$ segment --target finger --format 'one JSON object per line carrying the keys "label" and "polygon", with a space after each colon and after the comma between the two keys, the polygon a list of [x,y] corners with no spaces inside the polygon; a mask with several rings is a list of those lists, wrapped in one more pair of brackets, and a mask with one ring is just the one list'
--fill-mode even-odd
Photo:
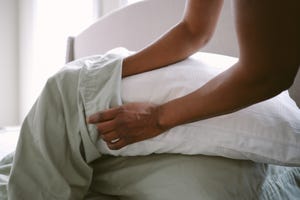
{"label": "finger", "polygon": [[117,139],[120,139],[119,135],[115,132],[109,132],[109,133],[102,135],[100,135],[103,140],[108,143],[112,143],[116,142]]}
{"label": "finger", "polygon": [[113,143],[106,143],[109,149],[114,150],[118,150],[122,148],[127,145],[126,141],[123,139],[121,139]]}
{"label": "finger", "polygon": [[115,107],[117,108],[113,108],[103,111],[102,111],[95,113],[88,117],[87,122],[90,123],[98,123],[104,121],[110,120],[114,118],[117,114],[119,111],[119,107]]}
{"label": "finger", "polygon": [[96,128],[99,134],[105,134],[112,131],[116,129],[116,127],[115,120],[112,120],[108,121],[102,122],[96,125]]}

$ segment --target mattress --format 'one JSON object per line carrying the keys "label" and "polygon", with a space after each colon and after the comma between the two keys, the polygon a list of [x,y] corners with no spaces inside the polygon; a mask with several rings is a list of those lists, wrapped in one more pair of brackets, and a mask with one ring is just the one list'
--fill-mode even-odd
{"label": "mattress", "polygon": [[15,150],[17,144],[19,133],[20,128],[18,127],[7,127],[5,128],[0,128],[0,160],[7,155]]}

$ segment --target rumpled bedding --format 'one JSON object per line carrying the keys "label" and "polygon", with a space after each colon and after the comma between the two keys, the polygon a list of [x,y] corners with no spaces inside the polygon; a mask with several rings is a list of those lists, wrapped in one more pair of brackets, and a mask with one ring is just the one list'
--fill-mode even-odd
{"label": "rumpled bedding", "polygon": [[[152,155],[129,157],[102,156],[102,157],[89,164],[93,170],[93,175],[88,192],[83,198],[66,196],[59,199],[109,200],[179,200],[183,199],[194,200],[270,200],[294,200],[299,199],[300,193],[300,169],[293,167],[287,167],[256,163],[251,161],[230,159],[227,158],[199,155],[157,154]],[[6,186],[9,172],[12,164],[13,153],[0,161],[0,200],[8,200]],[[31,199],[54,199],[47,196],[40,198],[36,198],[36,193],[31,193]],[[41,188],[36,188],[37,193]],[[49,178],[44,181],[51,181]]]}
{"label": "rumpled bedding", "polygon": [[95,56],[79,60],[69,64],[58,73],[49,79],[40,96],[27,116],[21,127],[21,131],[15,155],[8,186],[8,191],[9,199],[82,199],[89,187],[93,171],[88,164],[101,156],[95,145],[99,135],[93,130],[88,130],[95,127],[86,125],[86,116],[91,114],[89,111],[101,110],[121,104],[119,92],[122,56],[109,53],[107,55]]}
{"label": "rumpled bedding", "polygon": [[145,200],[176,199],[270,199],[294,199],[300,195],[300,190],[298,186],[300,179],[300,173],[299,168],[275,166],[255,163],[250,161],[234,160],[218,157],[197,155],[193,156],[170,154],[128,157],[101,156],[97,148],[98,135],[93,126],[88,126],[85,120],[87,116],[98,110],[103,110],[114,106],[121,105],[120,91],[122,53],[116,54],[111,52],[105,55],[93,56],[75,61],[69,64],[58,73],[49,79],[41,94],[23,123],[17,147],[15,154],[6,157],[0,163],[0,199],[18,200],[23,199],[48,200],[87,199],[90,194],[104,194],[111,198],[122,199],[141,199]]}

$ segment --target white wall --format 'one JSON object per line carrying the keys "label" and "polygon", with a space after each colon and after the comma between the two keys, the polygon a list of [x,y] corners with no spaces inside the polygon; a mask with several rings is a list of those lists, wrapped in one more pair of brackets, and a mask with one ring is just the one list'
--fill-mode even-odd
{"label": "white wall", "polygon": [[[63,6],[52,9],[47,7],[46,12],[56,10],[56,15],[52,15],[53,17],[52,22],[45,19],[43,7],[41,7],[43,3],[54,4],[43,0],[0,0],[0,71],[0,92],[1,96],[0,101],[0,126],[11,126],[20,124],[31,107],[41,90],[47,78],[60,68],[63,64],[66,44],[66,36],[57,36],[58,32],[64,31],[69,27],[71,34],[76,34],[75,29],[78,28],[78,24],[82,26],[86,26],[87,18],[92,18],[91,15],[98,15],[109,12],[116,4],[120,0],[108,0],[104,7],[101,0],[88,0],[84,6],[80,7],[81,11],[86,11],[88,6],[94,4],[101,5],[101,9],[96,6],[94,13],[89,11],[88,17],[85,13],[74,9],[74,7],[79,1],[73,2],[64,0]],[[65,6],[66,2],[72,5],[73,9],[65,15],[66,17],[62,23],[59,19],[60,25],[67,21],[69,23],[59,27],[56,26],[57,14],[61,9],[68,10]],[[58,65],[51,57],[55,54],[60,54],[61,60]],[[76,13],[82,19],[76,20],[69,19]],[[42,53],[41,45],[48,45],[47,52]],[[59,42],[59,48],[52,47]],[[49,58],[51,62],[46,62],[45,58]],[[48,31],[49,35],[42,35]],[[55,36],[55,40],[53,43],[53,36]],[[41,63],[42,58],[45,64]],[[42,14],[44,16],[37,16]]]}
{"label": "white wall", "polygon": [[19,112],[18,103],[18,83],[19,85],[18,76],[18,0],[0,0],[0,29],[1,27],[0,36],[0,96],[0,126],[12,125],[16,125],[18,122],[18,110]]}
{"label": "white wall", "polygon": [[238,46],[235,29],[233,15],[232,1],[226,0],[224,2],[224,3],[220,17],[213,37],[210,42],[209,42],[205,48],[201,49],[201,51],[203,51],[222,54],[237,57],[239,56]]}
{"label": "white wall", "polygon": [[[199,51],[201,51],[215,53],[238,57],[239,54],[237,41],[234,23],[232,5],[232,1],[228,0],[225,0],[224,3],[215,32],[213,37],[207,45]],[[120,2],[124,4],[128,2],[130,3],[133,2],[140,1],[138,0],[120,0]]]}
{"label": "white wall", "polygon": [[75,34],[80,30],[85,27],[94,19],[93,6],[93,1],[79,0],[50,0],[20,0],[20,63],[19,67],[20,75],[20,111],[19,115],[20,121],[22,121],[36,100],[45,84],[48,78],[58,71],[64,65],[67,40],[68,36]]}
{"label": "white wall", "polygon": [[18,68],[19,72],[19,100],[18,104],[20,109],[18,115],[20,123],[22,121],[25,114],[20,117],[20,113],[24,113],[29,110],[24,111],[24,107],[31,107],[30,103],[26,101],[26,97],[31,96],[36,96],[34,90],[27,90],[23,88],[32,88],[32,84],[34,84],[34,79],[30,76],[33,72],[34,60],[34,45],[33,45],[35,29],[34,30],[35,20],[34,20],[36,13],[35,0],[20,0],[19,3],[19,64]]}

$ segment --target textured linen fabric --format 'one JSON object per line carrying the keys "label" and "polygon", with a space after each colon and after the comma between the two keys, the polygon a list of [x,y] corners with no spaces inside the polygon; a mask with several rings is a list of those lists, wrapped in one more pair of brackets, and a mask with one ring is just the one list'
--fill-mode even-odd
{"label": "textured linen fabric", "polygon": [[[103,156],[89,164],[93,169],[93,176],[90,188],[88,194],[82,199],[87,200],[162,200],[184,199],[195,200],[201,199],[208,200],[296,200],[300,195],[300,168],[277,166],[251,162],[253,161],[235,160],[226,158],[200,155],[154,154],[155,155],[127,157]],[[12,154],[0,161],[0,200],[7,200],[6,190],[5,186],[11,165],[12,159]],[[49,199],[49,197],[44,197],[45,200]]]}
{"label": "textured linen fabric", "polygon": [[179,200],[183,199],[192,200],[293,200],[300,198],[300,168],[279,166],[252,162],[253,161],[230,159],[221,157],[198,155],[160,154],[155,154],[147,156],[124,157],[104,156],[92,163],[95,175],[92,181],[91,190],[99,193],[117,196],[122,200]]}
{"label": "textured linen fabric", "polygon": [[122,56],[109,53],[103,56],[94,56],[86,58],[70,63],[58,73],[49,79],[40,96],[27,116],[22,126],[8,185],[8,196],[10,200],[31,199],[37,200],[44,199],[50,200],[67,199],[82,199],[87,192],[91,181],[93,170],[88,164],[101,156],[95,145],[98,138],[94,126],[86,126],[86,116],[97,110],[101,110],[121,104],[119,94],[121,78],[121,66]]}
{"label": "textured linen fabric", "polygon": [[[127,146],[117,151],[108,149],[102,140],[98,140],[98,148],[102,154],[127,156],[146,155],[154,153],[178,153],[192,155],[200,154],[218,156],[222,156],[237,159],[244,159],[259,162],[286,165],[295,165],[300,166],[300,110],[295,103],[285,91],[275,97],[240,110],[231,114],[223,115],[204,120],[197,121],[193,123],[185,124],[175,127],[156,137]],[[124,103],[129,102],[150,102],[160,104],[193,92],[236,62],[238,60],[231,57],[210,54],[210,56],[204,53],[197,53],[187,59],[163,68],[132,76],[125,78],[122,82],[122,99]]]}

